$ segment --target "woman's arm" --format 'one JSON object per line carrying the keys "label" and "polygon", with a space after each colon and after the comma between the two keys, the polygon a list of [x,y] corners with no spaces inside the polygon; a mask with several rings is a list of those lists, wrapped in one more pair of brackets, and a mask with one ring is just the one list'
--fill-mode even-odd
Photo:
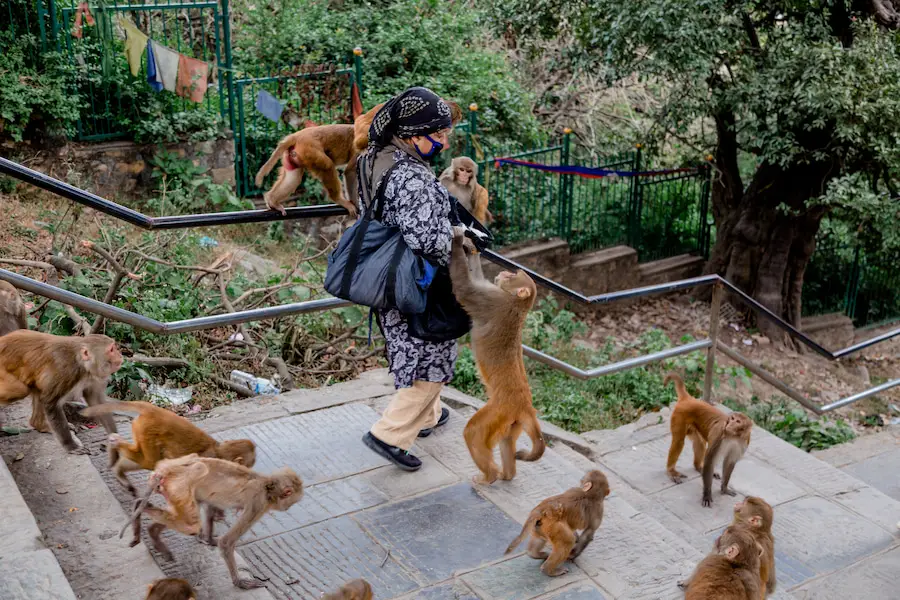
{"label": "woman's arm", "polygon": [[405,241],[410,249],[432,262],[445,266],[449,264],[452,239],[452,231],[449,216],[449,196],[446,190],[425,166],[414,163],[406,163],[398,166],[392,173],[385,189],[385,198],[395,206],[398,225]]}

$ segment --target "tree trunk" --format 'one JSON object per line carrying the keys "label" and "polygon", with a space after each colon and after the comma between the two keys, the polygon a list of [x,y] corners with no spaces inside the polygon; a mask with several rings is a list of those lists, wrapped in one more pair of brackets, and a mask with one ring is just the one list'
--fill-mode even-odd
{"label": "tree trunk", "polygon": [[[707,273],[719,273],[785,320],[799,328],[801,315],[801,293],[806,267],[815,248],[815,237],[825,210],[820,208],[808,209],[805,202],[822,194],[828,181],[839,173],[832,163],[816,163],[795,165],[785,169],[779,166],[765,164],[758,168],[748,189],[743,190],[732,156],[727,150],[728,138],[720,138],[720,152],[717,158],[718,176],[714,182],[712,194],[713,215],[717,228],[717,238],[707,268]],[[761,331],[776,343],[786,343],[787,337],[767,319],[756,320]]]}

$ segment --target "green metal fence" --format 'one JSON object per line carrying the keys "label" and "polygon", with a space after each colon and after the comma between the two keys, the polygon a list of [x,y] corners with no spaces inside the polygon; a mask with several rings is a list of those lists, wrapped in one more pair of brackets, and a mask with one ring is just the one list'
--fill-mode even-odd
{"label": "green metal fence", "polygon": [[[213,124],[227,117],[229,106],[225,82],[231,69],[229,11],[228,0],[104,0],[87,5],[96,24],[90,26],[82,13],[81,37],[75,36],[73,28],[84,3],[79,0],[37,0],[38,23],[48,27],[41,27],[42,44],[65,53],[72,69],[72,92],[83,99],[80,119],[77,124],[77,139],[97,141],[124,137],[132,133],[137,123],[149,123],[148,127],[153,128],[153,121],[179,114],[183,120],[202,121],[204,112]],[[214,65],[218,81],[206,94],[203,102],[198,104],[170,93],[155,93],[146,81],[146,52],[138,76],[132,76],[124,52],[124,35],[118,21],[120,17],[128,20],[152,39],[178,52]]]}
{"label": "green metal fence", "polygon": [[[295,130],[283,122],[273,123],[257,111],[255,105],[260,90],[265,90],[287,105],[302,119],[307,119],[317,124],[352,123],[352,87],[361,71],[359,59],[353,67],[337,68],[327,65],[300,66],[284,69],[258,70],[251,76],[237,78],[234,82],[235,115],[234,128],[236,139],[236,174],[238,193],[243,196],[258,196],[274,182],[278,169],[273,170],[261,187],[257,187],[254,181],[256,172],[269,157],[280,139]],[[305,184],[313,184],[312,178],[306,177]]]}

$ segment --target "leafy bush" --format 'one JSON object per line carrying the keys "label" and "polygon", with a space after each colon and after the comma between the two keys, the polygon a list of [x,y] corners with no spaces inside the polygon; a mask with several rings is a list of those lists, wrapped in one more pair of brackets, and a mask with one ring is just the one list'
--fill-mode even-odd
{"label": "leafy bush", "polygon": [[252,208],[252,203],[237,197],[228,184],[215,184],[202,168],[194,165],[191,161],[161,147],[149,162],[155,167],[152,176],[157,182],[159,197],[148,201],[149,205],[160,214],[183,213],[201,212],[211,208],[215,210],[240,210]]}
{"label": "leafy bush", "polygon": [[727,400],[723,403],[735,410],[741,410],[753,419],[754,423],[793,445],[806,451],[823,449],[850,441],[856,437],[851,427],[842,419],[832,420],[826,417],[813,418],[803,409],[789,404],[782,397],[770,403],[764,403],[754,396],[749,407],[743,407],[732,401]]}

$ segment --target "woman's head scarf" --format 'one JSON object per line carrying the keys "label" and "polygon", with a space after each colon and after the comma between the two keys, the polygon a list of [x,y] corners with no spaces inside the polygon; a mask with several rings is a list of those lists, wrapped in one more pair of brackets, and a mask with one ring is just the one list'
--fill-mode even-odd
{"label": "woman's head scarf", "polygon": [[430,134],[452,126],[451,111],[446,102],[429,89],[422,87],[413,87],[392,98],[383,106],[375,116],[369,131],[369,144],[378,148],[386,146],[394,136],[404,139],[410,137]]}

